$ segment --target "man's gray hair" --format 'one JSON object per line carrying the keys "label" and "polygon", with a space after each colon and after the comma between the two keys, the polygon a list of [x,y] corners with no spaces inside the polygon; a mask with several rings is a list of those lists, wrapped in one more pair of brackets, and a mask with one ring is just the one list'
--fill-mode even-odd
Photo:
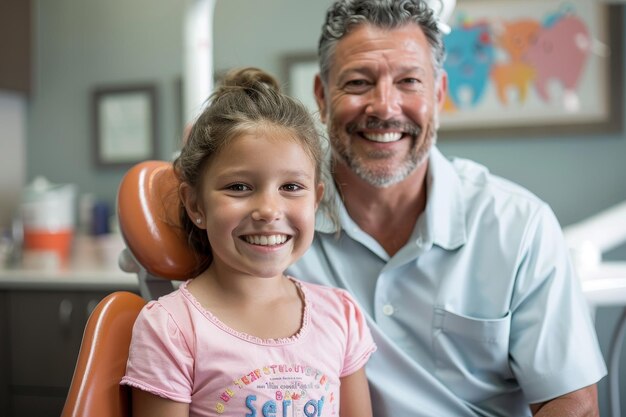
{"label": "man's gray hair", "polygon": [[441,32],[437,24],[436,17],[432,10],[424,0],[336,0],[328,9],[318,45],[318,55],[320,70],[320,75],[325,85],[328,80],[328,74],[335,51],[337,42],[357,26],[366,24],[385,29],[391,29],[400,27],[410,23],[417,24],[423,31],[431,47],[432,63],[436,81],[438,80],[442,70],[445,53]]}

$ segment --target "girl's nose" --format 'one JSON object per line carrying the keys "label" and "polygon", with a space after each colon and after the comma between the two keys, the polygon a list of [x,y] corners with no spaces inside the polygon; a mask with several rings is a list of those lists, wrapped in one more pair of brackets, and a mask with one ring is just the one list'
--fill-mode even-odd
{"label": "girl's nose", "polygon": [[272,198],[265,197],[259,200],[256,208],[252,211],[251,216],[253,220],[257,221],[261,221],[270,222],[280,219],[282,212],[279,206],[276,201]]}

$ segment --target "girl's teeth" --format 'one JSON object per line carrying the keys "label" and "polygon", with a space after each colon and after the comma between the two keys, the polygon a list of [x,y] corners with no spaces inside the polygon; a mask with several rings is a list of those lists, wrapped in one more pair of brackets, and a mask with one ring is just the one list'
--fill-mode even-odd
{"label": "girl's teeth", "polygon": [[246,242],[252,244],[266,246],[272,246],[284,243],[287,239],[287,235],[272,235],[268,236],[262,235],[261,236],[257,235],[251,236],[253,235],[249,235],[245,237]]}

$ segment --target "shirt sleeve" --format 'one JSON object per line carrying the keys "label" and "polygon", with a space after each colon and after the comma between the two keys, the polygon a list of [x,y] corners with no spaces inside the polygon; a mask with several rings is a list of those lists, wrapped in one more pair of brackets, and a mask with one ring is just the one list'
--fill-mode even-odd
{"label": "shirt sleeve", "polygon": [[352,296],[346,290],[338,290],[342,298],[344,309],[345,318],[348,326],[346,352],[343,367],[340,374],[340,377],[348,376],[357,371],[365,365],[371,355],[376,349],[374,342],[364,316]]}
{"label": "shirt sleeve", "polygon": [[512,315],[510,345],[511,366],[527,398],[530,403],[542,402],[595,383],[606,374],[606,367],[603,360],[588,306],[582,292],[579,279],[571,263],[560,225],[551,210],[545,204],[530,223],[519,256],[519,264],[511,307]]}
{"label": "shirt sleeve", "polygon": [[192,353],[183,333],[167,310],[157,301],[152,301],[145,306],[134,325],[126,371],[120,384],[131,386],[174,401],[190,403],[193,383],[193,369],[194,363]]}

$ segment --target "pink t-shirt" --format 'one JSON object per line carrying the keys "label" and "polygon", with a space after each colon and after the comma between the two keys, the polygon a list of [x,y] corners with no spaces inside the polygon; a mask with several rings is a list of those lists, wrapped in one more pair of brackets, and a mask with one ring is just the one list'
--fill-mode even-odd
{"label": "pink t-shirt", "polygon": [[146,305],[135,323],[126,374],[120,382],[178,402],[190,403],[190,416],[265,416],[316,417],[335,416],[339,414],[339,378],[349,375],[362,368],[376,348],[361,312],[352,297],[344,290],[316,285],[294,280],[300,286],[304,300],[303,324],[297,335],[282,339],[263,339],[239,332],[227,326],[199,304],[187,289],[188,282],[182,284],[178,290]]}

